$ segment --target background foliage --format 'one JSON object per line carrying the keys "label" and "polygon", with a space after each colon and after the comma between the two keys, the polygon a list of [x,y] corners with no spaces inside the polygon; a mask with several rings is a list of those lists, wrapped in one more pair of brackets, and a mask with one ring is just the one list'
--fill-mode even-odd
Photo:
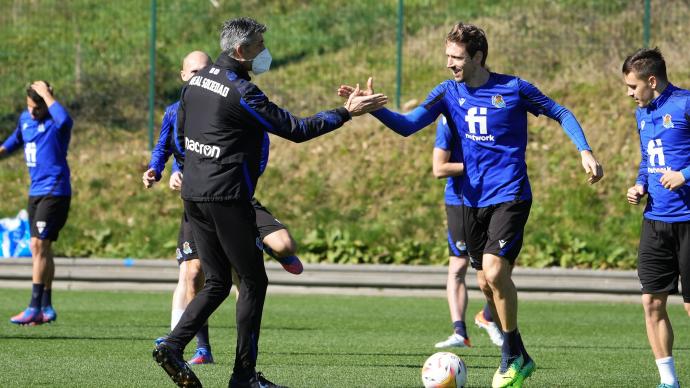
{"label": "background foliage", "polygon": [[[556,123],[544,118],[531,118],[527,160],[535,198],[520,261],[521,265],[631,268],[634,264],[642,209],[625,203],[625,191],[633,182],[640,151],[633,120],[634,103],[626,97],[619,70],[624,57],[642,45],[643,1],[558,0],[450,1],[405,0],[402,98],[406,109],[413,107],[438,83],[450,76],[445,68],[443,37],[457,19],[478,24],[486,30],[490,45],[488,63],[493,71],[523,76],[576,114],[607,174],[599,185],[587,186],[576,150]],[[59,100],[67,105],[76,121],[69,159],[73,174],[74,197],[69,221],[56,247],[58,255],[108,257],[172,257],[181,210],[179,197],[167,189],[167,174],[153,190],[144,190],[139,179],[148,162],[147,105],[149,3],[131,0],[104,2],[89,0],[0,0],[3,11],[0,15],[0,138],[10,134],[24,105],[24,87],[31,79],[46,78],[54,84]],[[300,256],[311,261],[399,263],[443,263],[446,259],[443,183],[430,175],[434,126],[404,140],[369,117],[356,119],[335,133],[299,146],[273,137],[270,165],[258,188],[257,197],[289,226],[300,245]],[[264,38],[274,57],[272,71],[254,80],[274,101],[297,114],[306,115],[341,104],[334,91],[340,83],[364,83],[369,75],[375,76],[377,89],[394,97],[395,83],[397,1],[242,1],[169,1],[159,2],[156,86],[157,116],[178,97],[180,58],[193,49],[203,49],[215,57],[218,53],[218,32],[223,20],[242,15],[252,16],[270,27]],[[651,46],[659,46],[666,56],[671,81],[682,87],[690,87],[690,65],[687,16],[690,6],[684,0],[652,1]],[[20,152],[0,163],[0,216],[12,216],[26,204],[28,175]]]}

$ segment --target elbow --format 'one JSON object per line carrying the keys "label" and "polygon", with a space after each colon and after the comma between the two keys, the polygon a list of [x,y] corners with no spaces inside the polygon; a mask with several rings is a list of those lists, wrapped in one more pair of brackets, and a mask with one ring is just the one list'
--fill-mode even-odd
{"label": "elbow", "polygon": [[432,169],[433,176],[437,179],[442,179],[446,177],[446,176],[441,169],[434,167]]}

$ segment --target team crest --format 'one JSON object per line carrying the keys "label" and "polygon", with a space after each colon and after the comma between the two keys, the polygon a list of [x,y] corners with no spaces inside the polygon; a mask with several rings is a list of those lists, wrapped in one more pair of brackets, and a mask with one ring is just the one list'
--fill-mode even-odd
{"label": "team crest", "polygon": [[42,234],[45,229],[45,228],[47,225],[46,221],[37,221],[36,224],[37,229],[39,234]]}
{"label": "team crest", "polygon": [[644,130],[644,128],[646,124],[645,120],[642,120],[640,123],[640,131]]}
{"label": "team crest", "polygon": [[176,259],[179,260],[183,258],[183,256],[181,251],[178,247],[176,250]]}
{"label": "team crest", "polygon": [[45,127],[43,123],[42,123],[38,125],[37,131],[40,133],[46,132],[45,131]]}
{"label": "team crest", "polygon": [[192,250],[189,242],[187,241],[186,240],[183,244],[183,252],[188,255],[192,253]]}
{"label": "team crest", "polygon": [[666,128],[673,128],[674,126],[672,120],[672,116],[669,114],[667,114],[663,116],[663,127]]}
{"label": "team crest", "polygon": [[498,94],[493,96],[492,97],[492,105],[493,105],[498,108],[505,108],[506,106],[505,102],[502,95]]}
{"label": "team crest", "polygon": [[460,241],[456,241],[456,245],[455,243],[457,249],[462,252],[466,252],[467,250],[466,244],[465,241],[461,240]]}

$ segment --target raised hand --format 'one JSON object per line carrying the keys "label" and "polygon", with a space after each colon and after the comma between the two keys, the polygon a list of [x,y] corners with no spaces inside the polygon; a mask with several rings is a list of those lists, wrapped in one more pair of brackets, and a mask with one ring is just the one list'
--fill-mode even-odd
{"label": "raised hand", "polygon": [[47,106],[50,106],[55,101],[52,93],[52,89],[43,81],[39,80],[32,83],[31,86],[32,89],[35,90],[38,95],[43,98]]}
{"label": "raised hand", "polygon": [[365,114],[383,107],[388,101],[387,96],[380,94],[363,95],[358,83],[349,95],[347,102],[345,103],[345,107],[353,117]]}
{"label": "raised hand", "polygon": [[[345,98],[349,98],[355,89],[354,87],[347,85],[340,85],[338,92],[338,96]],[[366,96],[375,94],[373,88],[373,77],[369,77],[367,83],[367,90],[359,90],[359,95],[363,95]]]}
{"label": "raised hand", "polygon": [[603,168],[599,162],[598,162],[590,150],[581,151],[582,165],[586,172],[589,176],[588,181],[590,184],[594,184],[603,178]]}

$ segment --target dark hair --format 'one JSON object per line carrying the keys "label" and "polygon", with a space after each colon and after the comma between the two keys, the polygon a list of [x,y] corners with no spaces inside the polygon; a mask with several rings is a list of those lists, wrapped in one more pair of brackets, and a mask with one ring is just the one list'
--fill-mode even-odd
{"label": "dark hair", "polygon": [[623,74],[627,75],[631,72],[635,72],[640,78],[647,78],[652,75],[659,79],[661,81],[667,81],[666,63],[661,52],[657,47],[653,49],[644,48],[639,49],[634,53],[626,58],[623,64],[622,69]]}
{"label": "dark hair", "polygon": [[[26,90],[27,96],[33,100],[37,105],[41,106],[46,105],[46,104],[44,100],[31,86],[31,84],[28,84]],[[53,90],[50,84],[46,81],[41,81],[44,82],[47,86],[49,91],[52,93]]]}
{"label": "dark hair", "polygon": [[481,66],[485,66],[486,60],[488,56],[488,42],[485,33],[481,28],[471,24],[463,24],[462,22],[458,22],[447,35],[446,41],[464,45],[467,52],[472,58],[480,50],[483,54]]}

